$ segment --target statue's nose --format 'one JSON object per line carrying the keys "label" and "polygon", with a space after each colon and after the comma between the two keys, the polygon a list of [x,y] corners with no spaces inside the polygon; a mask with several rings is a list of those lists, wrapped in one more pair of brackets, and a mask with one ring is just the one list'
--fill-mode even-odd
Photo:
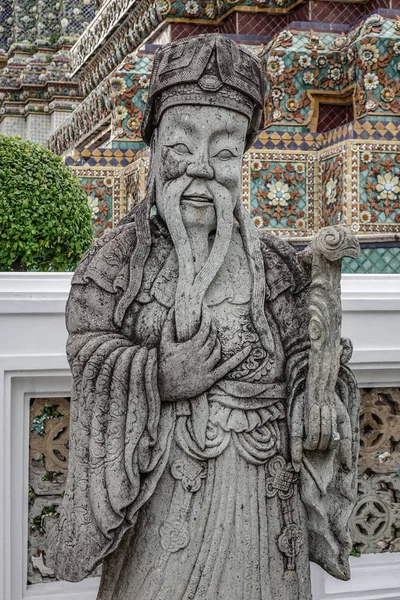
{"label": "statue's nose", "polygon": [[210,180],[214,178],[214,170],[205,158],[203,158],[188,165],[186,172],[188,176],[196,178],[201,178],[205,179]]}

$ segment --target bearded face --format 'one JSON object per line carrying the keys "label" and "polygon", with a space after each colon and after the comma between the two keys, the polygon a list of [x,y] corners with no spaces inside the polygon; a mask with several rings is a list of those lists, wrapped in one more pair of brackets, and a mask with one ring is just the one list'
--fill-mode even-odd
{"label": "bearded face", "polygon": [[161,120],[157,135],[155,169],[156,167],[156,201],[158,212],[164,220],[168,221],[169,188],[175,191],[182,190],[180,200],[180,211],[188,226],[197,222],[201,218],[209,220],[215,215],[215,210],[221,201],[220,197],[229,197],[231,211],[238,200],[241,186],[242,160],[245,145],[248,122],[246,117],[234,111],[218,107],[198,106],[175,106],[167,110]]}
{"label": "bearded face", "polygon": [[[219,107],[199,106],[175,106],[166,110],[154,135],[152,167],[154,171],[157,210],[169,229],[178,256],[179,274],[176,305],[176,323],[183,339],[192,336],[198,325],[201,314],[204,294],[220,268],[227,253],[232,233],[234,209],[240,200],[242,163],[248,125],[248,118],[235,111]],[[200,271],[196,273],[195,255],[206,248],[208,258]],[[208,246],[208,235],[214,231],[216,235],[210,252]]]}

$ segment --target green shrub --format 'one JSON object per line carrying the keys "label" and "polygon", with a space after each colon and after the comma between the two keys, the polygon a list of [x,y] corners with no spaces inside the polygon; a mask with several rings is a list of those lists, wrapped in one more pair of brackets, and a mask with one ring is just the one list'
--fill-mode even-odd
{"label": "green shrub", "polygon": [[86,250],[90,246],[93,236],[91,214],[86,195],[80,186],[79,181],[58,156],[39,145],[16,137],[0,135],[0,271],[32,270],[37,271],[62,271],[73,270]]}

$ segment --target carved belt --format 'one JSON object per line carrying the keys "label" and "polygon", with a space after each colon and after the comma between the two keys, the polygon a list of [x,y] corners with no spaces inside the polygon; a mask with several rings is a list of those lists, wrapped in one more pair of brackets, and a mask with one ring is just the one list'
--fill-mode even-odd
{"label": "carved belt", "polygon": [[[211,388],[207,394],[209,402],[217,402],[222,405],[231,408],[242,410],[255,410],[268,407],[272,404],[275,404],[277,400],[282,400],[286,399],[287,395],[286,385],[282,383],[256,383],[241,381],[221,380]],[[176,403],[176,411],[177,416],[191,415],[190,402],[185,400]]]}
{"label": "carved belt", "polygon": [[184,452],[193,458],[202,460],[216,457],[224,451],[228,444],[232,441],[245,459],[254,464],[263,464],[280,449],[280,435],[278,421],[285,418],[285,402],[286,392],[285,385],[280,383],[263,384],[222,380],[207,393],[208,405],[207,425],[205,433],[205,446],[201,448],[193,435],[193,420],[197,416],[191,412],[190,401],[180,402],[177,407],[177,415],[176,440]]}
{"label": "carved belt", "polygon": [[209,391],[208,396],[210,401],[216,401],[225,406],[244,410],[264,408],[275,403],[276,400],[284,400],[287,396],[286,389],[286,385],[282,383],[255,383],[242,381],[221,380]]}

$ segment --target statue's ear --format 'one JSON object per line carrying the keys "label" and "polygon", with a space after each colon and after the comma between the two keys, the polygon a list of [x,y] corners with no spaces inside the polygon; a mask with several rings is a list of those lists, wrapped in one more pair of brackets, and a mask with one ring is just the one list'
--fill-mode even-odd
{"label": "statue's ear", "polygon": [[156,147],[158,139],[158,125],[153,131],[150,144],[150,149],[152,155],[153,153],[153,152]]}
{"label": "statue's ear", "polygon": [[157,164],[157,160],[158,138],[159,134],[158,127],[156,127],[153,132],[150,144],[150,156],[148,174],[147,182],[146,183],[147,193],[149,193],[149,188],[152,187],[152,203],[150,208],[153,209],[152,214],[154,214],[154,209],[161,219],[161,216],[159,208],[159,202],[163,203],[163,198],[157,198],[157,187],[155,177]]}

